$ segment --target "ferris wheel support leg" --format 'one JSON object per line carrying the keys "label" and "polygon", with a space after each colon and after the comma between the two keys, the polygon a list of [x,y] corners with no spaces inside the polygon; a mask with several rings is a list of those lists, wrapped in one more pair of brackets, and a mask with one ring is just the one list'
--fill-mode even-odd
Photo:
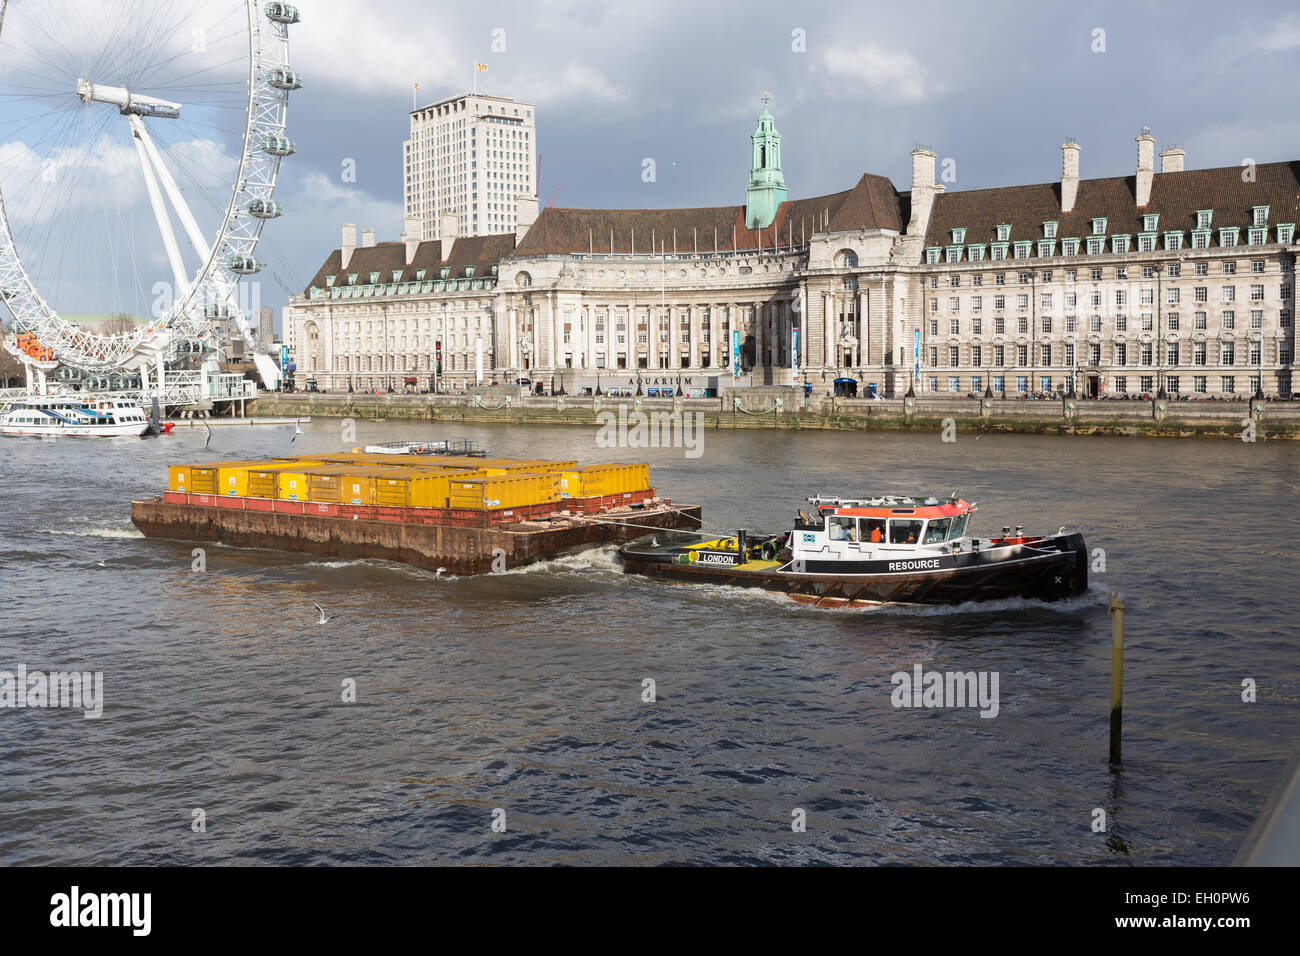
{"label": "ferris wheel support leg", "polygon": [[134,133],[133,137],[151,204],[162,238],[175,281],[175,297],[188,295],[188,285],[179,249],[163,200],[158,184],[138,129],[139,119],[134,115],[129,117]]}
{"label": "ferris wheel support leg", "polygon": [[143,144],[146,152],[152,162],[156,174],[190,241],[201,260],[205,261],[211,256],[211,249],[203,238],[202,232],[169,171],[148,134],[143,120],[138,115],[132,115],[130,119],[133,130]]}

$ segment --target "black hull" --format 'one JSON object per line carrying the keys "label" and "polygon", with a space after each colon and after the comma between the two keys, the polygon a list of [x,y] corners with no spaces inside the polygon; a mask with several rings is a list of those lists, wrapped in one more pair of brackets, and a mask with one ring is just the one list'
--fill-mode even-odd
{"label": "black hull", "polygon": [[1081,533],[1039,538],[1031,544],[998,549],[995,553],[964,553],[943,558],[938,568],[893,572],[837,573],[818,566],[795,572],[788,563],[779,568],[749,569],[745,566],[714,566],[698,563],[682,564],[670,553],[634,542],[619,550],[626,572],[681,582],[758,588],[785,594],[795,601],[822,607],[858,607],[889,603],[943,605],[1017,598],[1056,601],[1083,593],[1088,584],[1088,553]]}

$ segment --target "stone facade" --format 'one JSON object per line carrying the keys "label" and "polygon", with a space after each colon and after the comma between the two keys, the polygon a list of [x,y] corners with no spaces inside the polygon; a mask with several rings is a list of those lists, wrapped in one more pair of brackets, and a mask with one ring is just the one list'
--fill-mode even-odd
{"label": "stone facade", "polygon": [[1005,395],[1076,390],[1084,395],[1167,391],[1211,395],[1290,394],[1294,345],[1294,223],[1300,213],[1300,182],[1290,163],[1184,172],[1182,149],[1165,149],[1154,171],[1154,137],[1142,132],[1135,176],[1082,181],[1078,143],[1063,145],[1060,183],[947,193],[936,181],[934,152],[914,149],[910,190],[901,193],[884,177],[866,175],[848,191],[811,199],[781,201],[769,226],[753,230],[746,206],[677,210],[528,209],[513,234],[422,242],[416,237],[354,251],[372,258],[360,266],[342,261],[347,240],[289,309],[299,369],[331,390],[439,387],[451,391],[519,379],[565,393],[680,386],[684,394],[711,394],[731,385],[811,385],[821,394],[837,379],[853,379],[859,393],[961,395],[990,389]]}

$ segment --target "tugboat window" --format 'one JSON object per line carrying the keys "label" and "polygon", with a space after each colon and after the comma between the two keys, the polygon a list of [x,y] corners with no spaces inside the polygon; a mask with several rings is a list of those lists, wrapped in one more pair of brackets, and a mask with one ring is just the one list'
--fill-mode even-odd
{"label": "tugboat window", "polygon": [[885,541],[886,523],[884,519],[863,519],[862,524],[862,541],[878,543]]}
{"label": "tugboat window", "polygon": [[924,522],[919,520],[891,520],[889,524],[890,534],[890,544],[914,544],[919,542]]}
{"label": "tugboat window", "polygon": [[857,540],[856,527],[856,519],[849,517],[832,516],[829,521],[828,528],[829,540],[836,541]]}
{"label": "tugboat window", "polygon": [[969,514],[959,516],[953,520],[952,532],[950,536],[950,540],[957,540],[964,536],[967,523],[969,519]]}
{"label": "tugboat window", "polygon": [[950,518],[931,520],[928,524],[923,543],[926,544],[936,544],[944,542],[948,537],[952,522]]}

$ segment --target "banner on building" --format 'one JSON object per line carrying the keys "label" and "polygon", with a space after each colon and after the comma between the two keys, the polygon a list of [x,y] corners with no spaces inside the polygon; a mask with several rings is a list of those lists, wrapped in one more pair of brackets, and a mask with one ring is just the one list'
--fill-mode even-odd
{"label": "banner on building", "polygon": [[791,328],[791,367],[793,371],[792,377],[794,381],[798,381],[799,377],[799,328],[796,326]]}
{"label": "banner on building", "polygon": [[738,380],[741,375],[741,359],[740,336],[739,330],[737,329],[732,331],[732,374],[734,380]]}

